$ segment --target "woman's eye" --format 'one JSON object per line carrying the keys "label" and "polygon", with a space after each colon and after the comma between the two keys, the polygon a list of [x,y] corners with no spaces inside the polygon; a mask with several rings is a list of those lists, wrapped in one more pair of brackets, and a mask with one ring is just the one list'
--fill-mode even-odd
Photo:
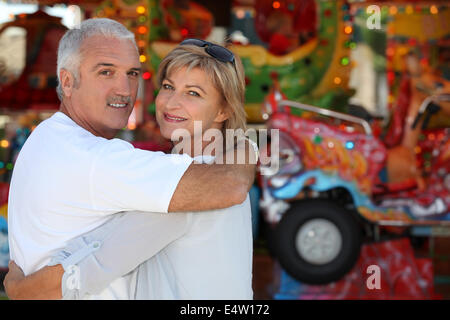
{"label": "woman's eye", "polygon": [[168,84],[164,84],[162,85],[163,89],[169,90],[174,88],[170,85]]}
{"label": "woman's eye", "polygon": [[196,93],[198,92],[193,91],[189,91],[189,95],[200,97],[200,94]]}

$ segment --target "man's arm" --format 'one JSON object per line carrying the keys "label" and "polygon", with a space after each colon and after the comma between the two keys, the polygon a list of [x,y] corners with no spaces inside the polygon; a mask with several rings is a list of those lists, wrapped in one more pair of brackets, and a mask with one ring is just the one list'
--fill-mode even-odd
{"label": "man's arm", "polygon": [[255,165],[223,165],[215,164],[211,165],[203,164],[192,164],[186,171],[179,183],[172,197],[168,210],[169,212],[192,211],[201,211],[225,208],[242,203],[245,199],[254,179]]}
{"label": "man's arm", "polygon": [[247,140],[241,140],[237,147],[218,157],[223,157],[222,163],[227,163],[226,159],[231,155],[231,158],[238,159],[244,153],[245,157],[244,164],[197,164],[193,163],[186,171],[180,180],[170,202],[168,212],[191,211],[201,211],[225,208],[242,203],[245,199],[254,181],[256,168],[257,155]]}
{"label": "man's arm", "polygon": [[57,299],[61,299],[61,281],[64,271],[61,265],[51,266],[47,266],[34,273],[27,276],[26,277],[20,267],[15,264],[14,261],[9,261],[9,270],[3,282],[7,296],[13,300],[41,300],[48,299],[52,300]]}

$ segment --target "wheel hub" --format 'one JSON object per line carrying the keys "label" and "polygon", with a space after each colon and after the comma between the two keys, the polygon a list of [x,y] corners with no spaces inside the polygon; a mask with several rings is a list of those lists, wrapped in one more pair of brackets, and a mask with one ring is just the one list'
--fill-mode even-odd
{"label": "wheel hub", "polygon": [[312,219],[301,226],[297,233],[295,241],[296,248],[300,256],[306,261],[312,264],[321,265],[328,263],[335,259],[341,250],[342,246],[342,237],[341,233],[334,223],[328,220],[327,219],[316,219]]}

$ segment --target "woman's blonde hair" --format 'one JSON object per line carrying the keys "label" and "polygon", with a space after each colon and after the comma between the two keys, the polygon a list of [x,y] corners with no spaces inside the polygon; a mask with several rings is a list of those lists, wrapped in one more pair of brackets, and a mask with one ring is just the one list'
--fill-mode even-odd
{"label": "woman's blonde hair", "polygon": [[234,64],[230,62],[223,62],[211,56],[206,52],[204,47],[200,47],[193,45],[179,45],[174,49],[161,61],[157,75],[157,82],[160,88],[163,80],[174,71],[186,67],[190,70],[195,68],[199,68],[209,76],[214,86],[222,96],[228,118],[224,123],[223,130],[228,129],[241,129],[246,130],[246,115],[244,107],[245,95],[245,75],[243,66],[239,57],[235,55]]}

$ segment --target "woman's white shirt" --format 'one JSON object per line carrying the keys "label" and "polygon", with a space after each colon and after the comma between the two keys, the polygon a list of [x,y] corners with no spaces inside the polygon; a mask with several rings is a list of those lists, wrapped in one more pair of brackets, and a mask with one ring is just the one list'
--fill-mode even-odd
{"label": "woman's white shirt", "polygon": [[242,204],[223,209],[201,212],[186,213],[189,221],[187,231],[184,235],[167,246],[156,255],[139,266],[137,271],[135,299],[253,299],[252,280],[252,267],[253,245],[251,209],[249,195]]}

